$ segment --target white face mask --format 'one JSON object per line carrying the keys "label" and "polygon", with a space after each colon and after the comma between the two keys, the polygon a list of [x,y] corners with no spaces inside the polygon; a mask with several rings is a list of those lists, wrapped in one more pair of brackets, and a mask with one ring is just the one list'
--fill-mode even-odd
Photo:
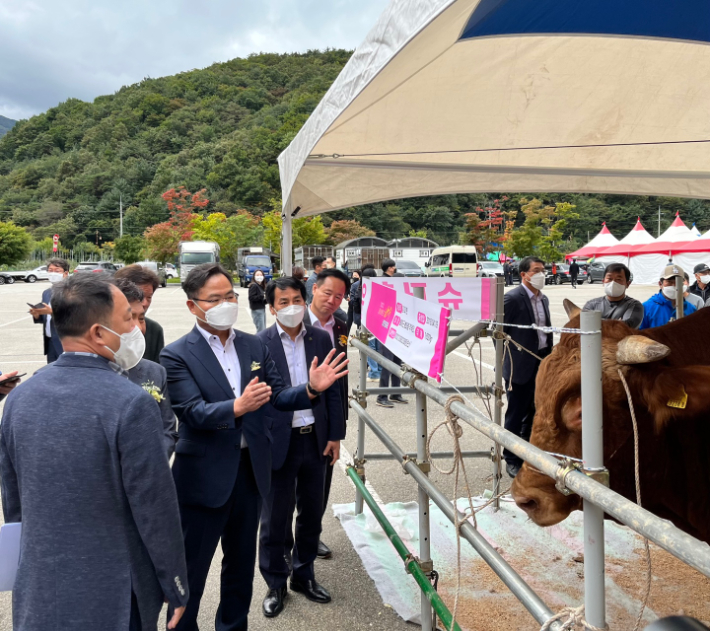
{"label": "white face mask", "polygon": [[216,330],[228,330],[233,327],[237,320],[238,314],[238,304],[235,302],[229,302],[225,301],[205,312],[197,303],[195,303],[205,314],[205,319],[199,318],[196,319],[206,323]]}
{"label": "white face mask", "polygon": [[305,305],[290,305],[276,312],[276,318],[284,327],[292,328],[300,325],[304,318],[305,312]]}
{"label": "white face mask", "polygon": [[662,291],[663,295],[670,300],[675,300],[677,296],[677,292],[675,287],[671,286],[663,286]]}
{"label": "white face mask", "polygon": [[57,283],[63,280],[64,276],[64,274],[63,273],[55,272],[48,272],[48,279],[50,283],[52,285]]}
{"label": "white face mask", "polygon": [[704,275],[700,276],[700,282],[704,284],[705,285],[709,285],[710,283],[710,275]]}
{"label": "white face mask", "polygon": [[120,342],[118,350],[114,350],[108,347],[114,355],[114,359],[115,363],[125,370],[129,370],[138,364],[142,358],[145,351],[145,339],[141,331],[137,326],[133,328],[131,332],[124,334],[119,334],[105,326],[101,326],[120,338]]}
{"label": "white face mask", "polygon": [[543,290],[545,283],[545,273],[539,272],[535,274],[534,273],[530,279],[529,277],[529,282],[532,287],[538,290]]}
{"label": "white face mask", "polygon": [[255,274],[254,279],[257,283],[261,283],[264,279],[264,276],[262,275],[256,275]]}
{"label": "white face mask", "polygon": [[623,285],[614,281],[609,281],[611,282],[604,283],[604,288],[605,294],[609,297],[614,298],[622,296],[625,293],[626,287]]}

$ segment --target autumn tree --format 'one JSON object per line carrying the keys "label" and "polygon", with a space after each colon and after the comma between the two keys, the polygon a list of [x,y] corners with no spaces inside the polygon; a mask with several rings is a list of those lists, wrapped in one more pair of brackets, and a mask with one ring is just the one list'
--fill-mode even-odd
{"label": "autumn tree", "polygon": [[507,196],[500,199],[496,199],[490,204],[476,208],[474,213],[465,213],[465,231],[462,236],[462,245],[474,245],[485,255],[499,249],[504,235],[504,213],[501,207],[501,201],[507,201]]}
{"label": "autumn tree", "polygon": [[336,245],[342,242],[361,237],[368,236],[374,236],[376,232],[362,225],[357,220],[340,220],[331,222],[330,227],[325,230],[329,244]]}
{"label": "autumn tree", "polygon": [[0,265],[12,265],[24,259],[29,255],[31,244],[31,236],[24,227],[16,226],[12,221],[0,222]]}

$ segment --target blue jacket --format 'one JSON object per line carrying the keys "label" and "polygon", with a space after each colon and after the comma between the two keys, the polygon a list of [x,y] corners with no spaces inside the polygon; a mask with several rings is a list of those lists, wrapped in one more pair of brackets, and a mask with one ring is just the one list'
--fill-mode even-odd
{"label": "blue jacket", "polygon": [[[47,363],[54,362],[63,352],[62,344],[55,327],[53,317],[50,321],[51,337],[47,337],[45,333],[45,328],[46,316],[42,315],[35,319],[33,323],[42,325],[43,339],[43,352],[47,357]],[[43,290],[41,302],[48,305],[50,304],[52,293],[52,287]]]}
{"label": "blue jacket", "polygon": [[0,467],[3,513],[6,522],[22,522],[21,558],[13,594],[13,627],[25,631],[46,631],[50,629],[121,630],[129,629],[131,591],[135,592],[143,630],[155,630],[164,597],[175,607],[186,605],[188,584],[182,532],[176,494],[162,439],[162,424],[157,403],[149,394],[114,371],[106,358],[65,354],[18,386],[7,397],[0,427]]}
{"label": "blue jacket", "polygon": [[[638,330],[662,326],[668,323],[676,317],[676,308],[660,291],[643,303],[644,311],[644,317]],[[684,314],[689,315],[695,312],[696,308],[684,299]]]}
{"label": "blue jacket", "polygon": [[[262,408],[235,419],[233,408],[235,397],[222,368],[205,338],[195,326],[191,332],[164,348],[161,354],[161,363],[167,371],[168,389],[173,409],[179,421],[178,438],[172,470],[180,503],[216,508],[225,504],[233,491],[240,463],[242,432],[246,438],[257,486],[261,495],[266,498],[270,487],[272,464],[272,435]],[[293,411],[312,407],[305,385],[287,389],[266,346],[255,336],[236,330],[234,342],[240,364],[242,392],[255,376],[272,387],[271,406],[282,411]]]}
{"label": "blue jacket", "polygon": [[[315,430],[320,453],[322,454],[328,441],[342,440],[345,436],[345,424],[341,399],[341,385],[337,382],[313,402],[312,409],[315,420]],[[292,431],[293,412],[279,412],[271,404],[267,404],[263,409],[273,440],[272,469],[277,470],[283,466],[287,455]],[[292,385],[287,360],[276,324],[258,333],[258,337],[265,343],[284,381],[288,386]],[[321,362],[332,349],[330,336],[325,332],[306,325],[306,334],[304,340],[306,359],[306,365],[310,366],[315,356]]]}

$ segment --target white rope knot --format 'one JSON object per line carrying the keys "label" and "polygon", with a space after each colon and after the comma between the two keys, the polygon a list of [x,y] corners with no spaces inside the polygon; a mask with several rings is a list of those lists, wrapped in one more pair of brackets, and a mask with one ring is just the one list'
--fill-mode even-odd
{"label": "white rope knot", "polygon": [[582,629],[588,631],[608,631],[608,625],[602,628],[596,627],[587,622],[584,617],[584,605],[575,608],[571,607],[565,607],[559,612],[546,621],[539,631],[548,631],[553,623],[558,621],[562,623],[558,631],[571,631],[577,629]]}

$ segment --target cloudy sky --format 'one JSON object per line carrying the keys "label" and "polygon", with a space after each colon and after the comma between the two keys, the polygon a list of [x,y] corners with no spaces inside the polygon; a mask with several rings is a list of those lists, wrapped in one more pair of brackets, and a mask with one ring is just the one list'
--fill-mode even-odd
{"label": "cloudy sky", "polygon": [[159,77],[258,52],[289,52],[328,48],[355,48],[374,24],[389,0],[0,0],[0,115],[15,119],[27,118],[72,97],[89,100],[149,77]]}

